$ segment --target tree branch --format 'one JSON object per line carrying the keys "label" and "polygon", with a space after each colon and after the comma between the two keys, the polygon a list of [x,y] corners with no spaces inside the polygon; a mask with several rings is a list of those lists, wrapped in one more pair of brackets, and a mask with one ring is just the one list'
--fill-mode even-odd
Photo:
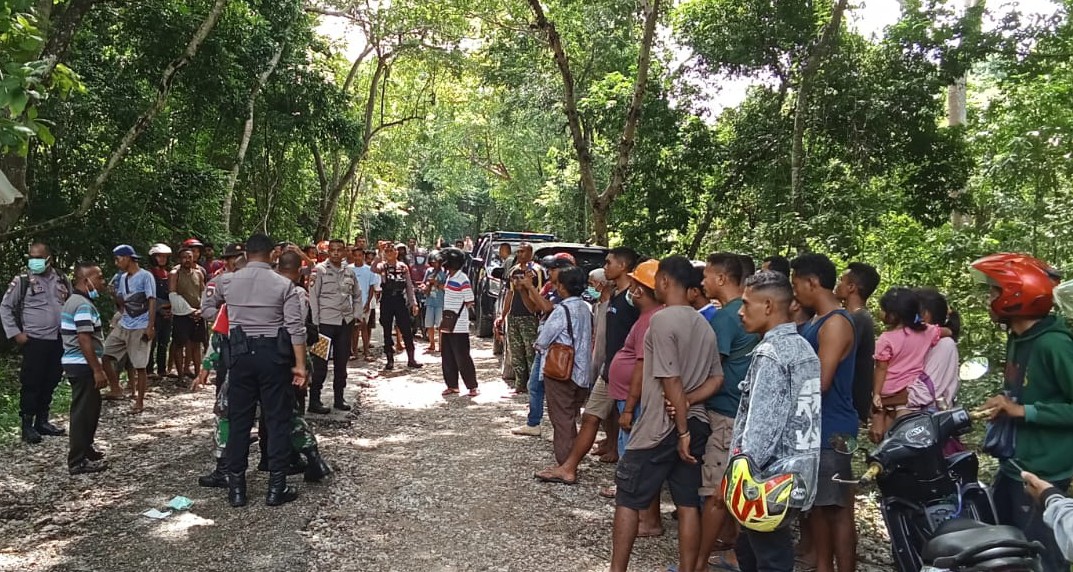
{"label": "tree branch", "polygon": [[617,157],[607,187],[598,199],[601,205],[608,206],[623,191],[629,166],[630,155],[634,146],[637,127],[641,116],[651,60],[651,50],[654,40],[661,0],[654,0],[650,3],[644,2],[645,16],[644,31],[638,57],[637,72],[633,95],[627,113],[626,121],[618,147]]}
{"label": "tree branch", "polygon": [[156,98],[130,128],[110,156],[103,169],[87,189],[78,208],[71,212],[44,222],[0,234],[0,241],[7,240],[56,228],[85,215],[93,207],[100,192],[109,179],[112,173],[126,158],[132,145],[139,139],[166,104],[174,80],[180,70],[188,65],[197,53],[198,49],[214,28],[229,0],[217,0],[179,57],[168,64],[163,73],[158,86]]}
{"label": "tree branch", "polygon": [[567,117],[569,129],[579,164],[580,183],[587,197],[594,203],[599,197],[593,173],[591,148],[582,130],[575,89],[575,82],[561,38],[553,23],[547,19],[539,0],[527,0],[536,18],[536,27],[544,32],[563,81],[564,95],[563,93],[564,112]]}

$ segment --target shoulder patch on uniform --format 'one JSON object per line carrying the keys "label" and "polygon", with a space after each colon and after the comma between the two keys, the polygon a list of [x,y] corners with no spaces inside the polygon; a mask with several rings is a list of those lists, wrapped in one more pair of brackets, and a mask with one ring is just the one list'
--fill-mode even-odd
{"label": "shoulder patch on uniform", "polygon": [[207,287],[205,293],[206,297],[210,297],[214,296],[216,290],[216,286],[215,282],[210,282]]}

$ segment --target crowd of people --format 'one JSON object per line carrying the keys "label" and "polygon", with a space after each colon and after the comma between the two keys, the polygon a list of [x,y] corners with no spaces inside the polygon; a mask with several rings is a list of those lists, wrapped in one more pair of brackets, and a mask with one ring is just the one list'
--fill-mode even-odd
{"label": "crowd of people", "polygon": [[[854,571],[857,562],[854,493],[852,459],[862,432],[876,444],[895,420],[915,412],[944,410],[957,405],[960,320],[941,293],[932,288],[892,287],[881,295],[876,306],[883,330],[877,334],[870,303],[882,279],[875,267],[858,261],[841,271],[822,254],[764,258],[758,271],[751,256],[717,251],[700,263],[678,256],[644,261],[632,248],[612,248],[603,267],[585,274],[567,254],[537,263],[524,242],[513,252],[514,263],[505,273],[510,285],[496,328],[508,341],[506,379],[513,379],[515,394],[529,394],[529,418],[513,434],[539,437],[545,406],[553,432],[553,464],[534,473],[541,482],[577,484],[579,464],[591,452],[606,462],[617,462],[615,486],[600,492],[616,500],[611,571],[626,570],[636,537],[662,534],[659,497],[666,484],[677,511],[680,570],[791,571],[797,564],[823,571]],[[1073,436],[1073,341],[1061,320],[1051,313],[1057,274],[1044,263],[1023,255],[997,255],[975,262],[974,271],[989,288],[992,319],[1008,327],[1010,343],[1005,390],[981,408],[994,420],[1009,419],[1018,424],[1015,456],[1002,459],[993,490],[999,521],[1014,525],[1045,546],[1043,569],[1056,572],[1069,566],[1035,496],[1053,500],[1069,487]],[[949,454],[964,448],[955,438],[943,446]],[[607,438],[592,451],[602,425]],[[1026,374],[1040,381],[1028,392]],[[1054,487],[1029,486],[1037,480]]]}
{"label": "crowd of people", "polygon": [[[532,244],[502,245],[504,300],[493,331],[505,341],[511,395],[528,398],[528,421],[511,432],[520,436],[541,436],[545,411],[553,429],[552,464],[533,473],[542,482],[576,485],[580,464],[594,448],[604,462],[617,463],[614,486],[600,492],[614,500],[612,571],[626,570],[637,537],[663,534],[659,501],[665,485],[676,507],[680,570],[790,571],[801,561],[821,571],[856,569],[856,541],[851,460],[862,432],[875,443],[900,416],[957,406],[960,321],[942,294],[931,288],[892,287],[880,296],[876,310],[884,329],[877,337],[869,303],[882,280],[876,268],[856,261],[841,271],[823,254],[766,257],[758,270],[751,256],[718,251],[699,263],[680,256],[646,260],[630,247],[611,248],[603,267],[586,272],[565,252],[535,261]],[[226,488],[231,506],[247,505],[246,470],[254,425],[269,483],[265,503],[275,507],[298,497],[285,478],[296,473],[315,483],[331,474],[304,415],[353,410],[345,398],[349,360],[377,361],[369,340],[376,321],[383,329],[383,370],[393,370],[395,354],[405,352],[409,369],[419,368],[415,334],[442,356],[443,396],[480,394],[468,336],[474,295],[466,270],[470,258],[464,241],[432,251],[407,243],[330,240],[303,248],[256,233],[243,243],[227,244],[218,260],[212,245],[190,238],[174,252],[166,243],[151,246],[148,271],[132,245],[113,249],[116,276],[106,283],[99,263],[78,263],[71,278],[54,266],[47,244],[30,245],[26,272],[13,279],[0,305],[0,323],[22,350],[21,439],[31,444],[68,433],[48,420],[53,392],[65,372],[72,388],[68,465],[71,475],[103,471],[108,463],[93,445],[103,399],[131,400],[134,414],[144,410],[148,381],[169,375],[199,387],[215,372],[214,470],[198,480],[201,486]],[[1036,497],[1052,505],[1073,477],[1073,337],[1052,310],[1057,273],[1045,263],[1023,255],[996,255],[974,262],[974,271],[989,288],[992,317],[1010,332],[1005,391],[983,404],[992,418],[1017,424],[1016,455],[1003,460],[992,490],[999,518],[1046,545],[1045,570],[1069,567]],[[102,294],[112,296],[117,311],[106,336],[98,307]],[[331,407],[322,395],[330,366],[332,370]],[[127,392],[118,383],[122,370],[128,375]]]}

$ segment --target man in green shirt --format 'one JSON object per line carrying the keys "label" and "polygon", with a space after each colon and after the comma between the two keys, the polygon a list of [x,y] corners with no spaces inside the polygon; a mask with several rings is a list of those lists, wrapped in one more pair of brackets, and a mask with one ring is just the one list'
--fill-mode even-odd
{"label": "man in green shirt", "polygon": [[705,499],[701,514],[702,522],[701,550],[696,571],[706,570],[712,552],[727,551],[720,557],[722,565],[735,565],[733,549],[737,528],[733,520],[726,518],[727,514],[722,504],[716,501],[720,482],[726,469],[735,418],[741,397],[740,384],[745,378],[751,362],[751,353],[759,341],[759,337],[744,330],[739,312],[742,306],[743,283],[743,269],[739,255],[722,252],[709,255],[704,271],[703,289],[707,297],[718,301],[720,308],[709,321],[714,331],[725,377],[721,388],[705,402],[708,419],[712,429],[705,452],[700,493]]}

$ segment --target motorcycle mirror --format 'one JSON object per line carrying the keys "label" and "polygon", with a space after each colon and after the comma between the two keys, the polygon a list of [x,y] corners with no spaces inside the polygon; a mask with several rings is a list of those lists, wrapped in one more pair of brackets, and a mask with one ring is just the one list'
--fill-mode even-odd
{"label": "motorcycle mirror", "polygon": [[973,381],[981,378],[989,371],[989,360],[985,357],[977,356],[968,359],[960,365],[959,378],[963,381]]}

